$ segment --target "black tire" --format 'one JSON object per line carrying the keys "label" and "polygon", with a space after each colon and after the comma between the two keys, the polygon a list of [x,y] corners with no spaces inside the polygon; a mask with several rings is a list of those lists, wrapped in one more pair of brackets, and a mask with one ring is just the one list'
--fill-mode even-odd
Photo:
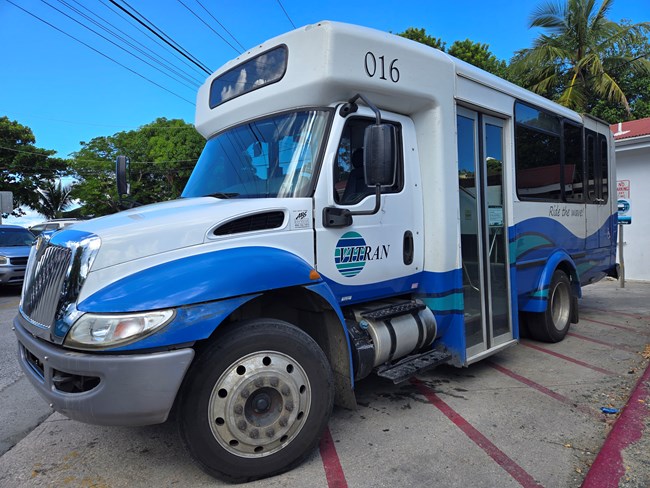
{"label": "black tire", "polygon": [[568,332],[574,313],[575,301],[573,295],[570,281],[566,273],[560,270],[555,270],[553,274],[549,288],[546,311],[542,313],[532,313],[527,315],[527,330],[530,337],[536,340],[544,342],[554,343],[562,341]]}
{"label": "black tire", "polygon": [[287,471],[302,461],[316,446],[331,414],[333,402],[333,380],[330,366],[321,348],[308,334],[287,322],[269,319],[256,319],[235,324],[201,353],[190,370],[179,400],[178,424],[183,441],[190,454],[207,473],[225,481],[242,482],[274,475]]}

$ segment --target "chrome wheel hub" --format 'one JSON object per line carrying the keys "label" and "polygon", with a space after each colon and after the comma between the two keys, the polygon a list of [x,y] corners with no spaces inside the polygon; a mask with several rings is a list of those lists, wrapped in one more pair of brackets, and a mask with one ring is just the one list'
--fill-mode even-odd
{"label": "chrome wheel hub", "polygon": [[228,452],[241,457],[261,457],[277,452],[292,441],[302,428],[308,416],[311,402],[311,389],[307,375],[302,367],[288,355],[273,351],[262,351],[248,355],[233,363],[227,368],[216,383],[212,391],[208,408],[211,431],[215,438]]}

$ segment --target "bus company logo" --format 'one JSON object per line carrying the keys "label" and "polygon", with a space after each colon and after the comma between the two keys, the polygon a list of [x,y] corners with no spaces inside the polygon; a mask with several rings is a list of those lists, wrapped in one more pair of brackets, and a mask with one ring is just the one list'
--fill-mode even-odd
{"label": "bus company logo", "polygon": [[364,268],[367,261],[380,260],[388,257],[388,253],[390,245],[384,245],[378,246],[374,249],[367,245],[363,237],[358,232],[346,232],[339,240],[336,245],[335,252],[335,264],[338,271],[345,277],[353,277],[359,274]]}

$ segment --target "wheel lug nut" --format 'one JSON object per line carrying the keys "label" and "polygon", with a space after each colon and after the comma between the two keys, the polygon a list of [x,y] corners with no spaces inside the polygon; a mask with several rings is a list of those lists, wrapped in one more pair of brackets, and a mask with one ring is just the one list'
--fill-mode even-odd
{"label": "wheel lug nut", "polygon": [[241,415],[243,412],[243,406],[239,404],[234,407],[234,413],[238,415]]}
{"label": "wheel lug nut", "polygon": [[281,417],[279,420],[279,425],[283,427],[286,427],[288,424],[288,417]]}
{"label": "wheel lug nut", "polygon": [[254,384],[255,386],[259,388],[264,386],[265,381],[266,380],[262,377],[255,379]]}
{"label": "wheel lug nut", "polygon": [[240,394],[242,398],[247,399],[250,395],[250,391],[247,389],[243,389]]}
{"label": "wheel lug nut", "polygon": [[290,393],[290,389],[287,385],[283,385],[280,390],[283,396],[288,396]]}
{"label": "wheel lug nut", "polygon": [[270,380],[270,385],[273,387],[277,387],[279,384],[279,379],[276,377],[271,377]]}
{"label": "wheel lug nut", "polygon": [[294,409],[294,405],[293,401],[290,400],[285,403],[285,408],[288,412],[292,412]]}
{"label": "wheel lug nut", "polygon": [[257,429],[252,429],[249,433],[250,438],[255,439],[259,438],[259,430]]}
{"label": "wheel lug nut", "polygon": [[274,429],[270,428],[266,430],[266,433],[265,433],[268,438],[272,438],[275,434],[275,433]]}
{"label": "wheel lug nut", "polygon": [[246,431],[247,427],[247,425],[246,421],[242,420],[241,420],[237,423],[237,427],[242,431]]}

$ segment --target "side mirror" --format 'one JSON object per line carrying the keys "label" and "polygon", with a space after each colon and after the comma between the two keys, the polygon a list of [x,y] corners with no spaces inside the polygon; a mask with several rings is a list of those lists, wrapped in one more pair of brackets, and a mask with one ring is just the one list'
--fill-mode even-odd
{"label": "side mirror", "polygon": [[118,195],[127,195],[130,193],[129,174],[129,169],[130,163],[129,159],[125,156],[118,156],[116,162],[116,173],[117,187]]}
{"label": "side mirror", "polygon": [[388,124],[377,124],[366,127],[364,135],[364,157],[365,181],[367,186],[392,186],[395,182],[397,154],[396,153],[396,131],[395,126]]}

